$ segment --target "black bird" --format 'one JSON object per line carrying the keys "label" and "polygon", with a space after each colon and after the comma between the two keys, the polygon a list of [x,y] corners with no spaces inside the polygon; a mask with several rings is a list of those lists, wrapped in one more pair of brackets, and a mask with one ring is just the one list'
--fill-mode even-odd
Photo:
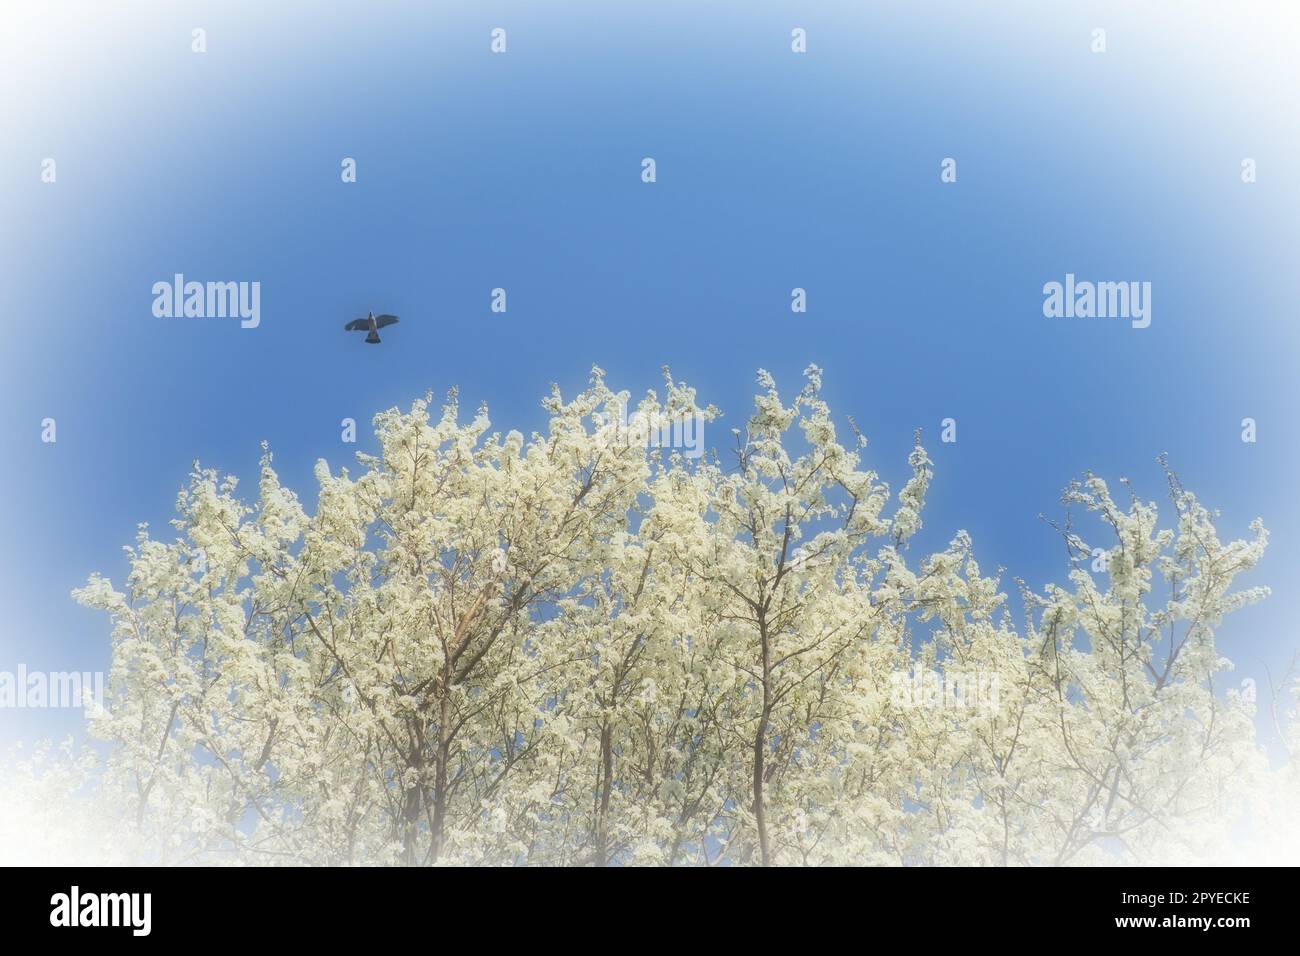
{"label": "black bird", "polygon": [[368,331],[368,335],[365,341],[371,344],[377,344],[381,341],[377,330],[396,323],[400,320],[396,315],[384,314],[377,316],[371,311],[366,318],[358,318],[346,324],[345,331]]}

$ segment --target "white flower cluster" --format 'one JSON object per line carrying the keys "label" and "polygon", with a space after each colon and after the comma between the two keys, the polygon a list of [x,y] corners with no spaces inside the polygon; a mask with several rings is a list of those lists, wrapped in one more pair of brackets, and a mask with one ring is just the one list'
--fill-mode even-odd
{"label": "white flower cluster", "polygon": [[[552,391],[547,434],[496,433],[484,410],[463,424],[454,392],[436,417],[426,399],[375,417],[379,453],[361,456],[357,477],[318,464],[315,513],[281,485],[265,453],[255,503],[238,500],[234,481],[196,467],[179,499],[173,543],[140,532],[123,592],[96,576],[76,596],[112,618],[113,661],[105,709],[93,725],[107,756],[93,768],[75,754],[36,761],[7,779],[11,799],[75,822],[116,857],[162,863],[937,864],[1140,862],[1211,850],[1256,793],[1266,814],[1295,800],[1295,771],[1270,772],[1255,739],[1252,702],[1214,689],[1228,665],[1214,645],[1222,617],[1265,592],[1233,589],[1233,579],[1261,559],[1267,534],[1223,544],[1203,506],[1172,482],[1173,529],[1160,530],[1154,504],[1118,505],[1098,478],[1071,487],[1066,501],[1095,515],[1111,554],[1103,581],[1089,567],[1092,548],[1071,529],[1076,569],[1065,586],[1022,595],[1028,620],[1016,627],[997,577],[983,577],[965,532],[936,553],[910,559],[933,469],[918,441],[899,500],[861,461],[863,440],[841,444],[813,367],[788,405],[769,374],[729,457],[689,457],[607,439],[624,401],[595,369],[589,387],[569,401]],[[986,675],[998,690],[991,707],[905,707],[890,690],[898,675],[941,671]],[[639,406],[647,415],[717,417],[669,377],[665,405],[651,393]]]}

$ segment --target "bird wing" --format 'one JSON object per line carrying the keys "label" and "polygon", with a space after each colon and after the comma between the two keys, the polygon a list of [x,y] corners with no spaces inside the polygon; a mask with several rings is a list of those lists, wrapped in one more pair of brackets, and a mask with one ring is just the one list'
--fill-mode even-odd
{"label": "bird wing", "polygon": [[350,322],[345,325],[345,330],[350,331],[367,330],[369,327],[369,323],[367,318],[359,318]]}
{"label": "bird wing", "polygon": [[376,325],[377,328],[383,328],[390,325],[398,323],[399,320],[397,316],[388,314],[383,314],[375,317]]}

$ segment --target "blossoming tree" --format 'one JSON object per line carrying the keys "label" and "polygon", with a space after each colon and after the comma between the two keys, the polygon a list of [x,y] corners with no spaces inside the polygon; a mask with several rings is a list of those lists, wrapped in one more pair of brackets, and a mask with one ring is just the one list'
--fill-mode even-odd
{"label": "blossoming tree", "polygon": [[[620,427],[629,396],[609,390],[599,369],[572,400],[551,392],[546,433],[493,432],[485,409],[463,422],[454,392],[436,417],[425,400],[376,416],[377,455],[360,455],[357,476],[318,463],[314,509],[283,487],[264,452],[256,501],[241,501],[234,480],[196,466],[178,500],[173,541],[140,531],[122,590],[96,575],[75,596],[113,621],[111,690],[92,728],[109,747],[99,768],[76,779],[119,855],[164,862],[719,864],[1138,862],[1199,852],[1221,835],[1268,768],[1255,741],[1252,702],[1226,690],[1214,633],[1223,616],[1265,595],[1260,587],[1234,591],[1234,579],[1260,561],[1267,535],[1257,521],[1248,540],[1221,542],[1209,512],[1171,478],[1172,527],[1160,528],[1156,506],[1132,497],[1122,506],[1094,476],[1070,487],[1064,499],[1110,538],[1100,547],[1070,526],[1061,529],[1075,566],[1066,583],[1035,594],[1021,584],[1019,626],[998,576],[984,576],[964,531],[934,554],[911,554],[933,468],[918,440],[899,494],[865,465],[862,436],[840,437],[814,367],[788,405],[765,372],[753,413],[730,447],[700,459],[631,442]],[[903,676],[938,670],[978,675],[997,692],[972,710],[896,693]],[[637,411],[652,418],[717,420],[690,389],[667,378],[664,398],[648,392]],[[40,778],[71,792],[68,767]],[[38,799],[40,774],[26,778],[25,799]]]}

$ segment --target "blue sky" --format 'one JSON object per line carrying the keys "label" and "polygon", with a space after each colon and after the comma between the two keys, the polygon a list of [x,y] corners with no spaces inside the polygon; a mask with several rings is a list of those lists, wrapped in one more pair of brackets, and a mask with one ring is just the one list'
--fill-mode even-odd
{"label": "blue sky", "polygon": [[[873,466],[899,487],[913,428],[922,427],[937,470],[925,519],[930,544],[969,529],[981,562],[1039,584],[1064,578],[1064,548],[1037,515],[1058,513],[1060,489],[1087,469],[1162,497],[1161,451],[1236,537],[1260,514],[1274,537],[1255,582],[1273,586],[1274,597],[1229,622],[1220,647],[1263,687],[1297,647],[1298,567],[1295,274],[1300,187],[1289,166],[1297,151],[1296,68],[1268,5],[1172,4],[923,4],[715,5],[485,4],[462,10],[395,1],[324,14],[314,4],[157,3],[117,13],[95,4],[55,3],[5,14],[0,63],[10,93],[0,110],[0,304],[9,325],[0,363],[0,428],[4,433],[0,669],[100,670],[108,663],[108,623],[68,597],[93,569],[121,584],[137,521],[162,531],[193,458],[254,483],[260,440],[269,440],[281,478],[311,503],[315,459],[348,465],[355,447],[341,444],[339,423],[457,385],[467,406],[488,401],[496,425],[528,431],[545,423],[538,401],[553,380],[571,395],[599,363],[615,388],[657,388],[664,363],[726,412],[710,445],[744,420],[761,366],[793,393],[805,364],[822,365],[831,408],[864,428]],[[151,285],[179,271],[191,279],[260,281],[262,324],[153,317]],[[1070,272],[1082,279],[1152,282],[1152,324],[1044,318],[1042,286]],[[77,728],[75,714],[0,711],[0,742]],[[370,308],[403,317],[375,349],[341,325]],[[958,420],[957,444],[938,443],[942,418]],[[790,30],[807,29],[808,54],[790,53]],[[808,313],[790,313],[790,289],[807,289]],[[507,288],[509,312],[489,312],[492,288]],[[508,53],[489,53],[492,28],[507,29]],[[958,160],[958,182],[939,182],[942,158]],[[58,443],[41,444],[40,421],[57,419]],[[1107,29],[1107,53],[1089,52],[1092,28]],[[358,183],[340,182],[342,158],[357,159]],[[1242,158],[1258,161],[1258,183],[1240,182]],[[208,53],[190,52],[192,28],[206,28]],[[1239,441],[1245,416],[1258,421],[1258,442]],[[57,160],[57,183],[39,181],[43,158]],[[640,182],[645,156],[657,160],[657,183]]]}

